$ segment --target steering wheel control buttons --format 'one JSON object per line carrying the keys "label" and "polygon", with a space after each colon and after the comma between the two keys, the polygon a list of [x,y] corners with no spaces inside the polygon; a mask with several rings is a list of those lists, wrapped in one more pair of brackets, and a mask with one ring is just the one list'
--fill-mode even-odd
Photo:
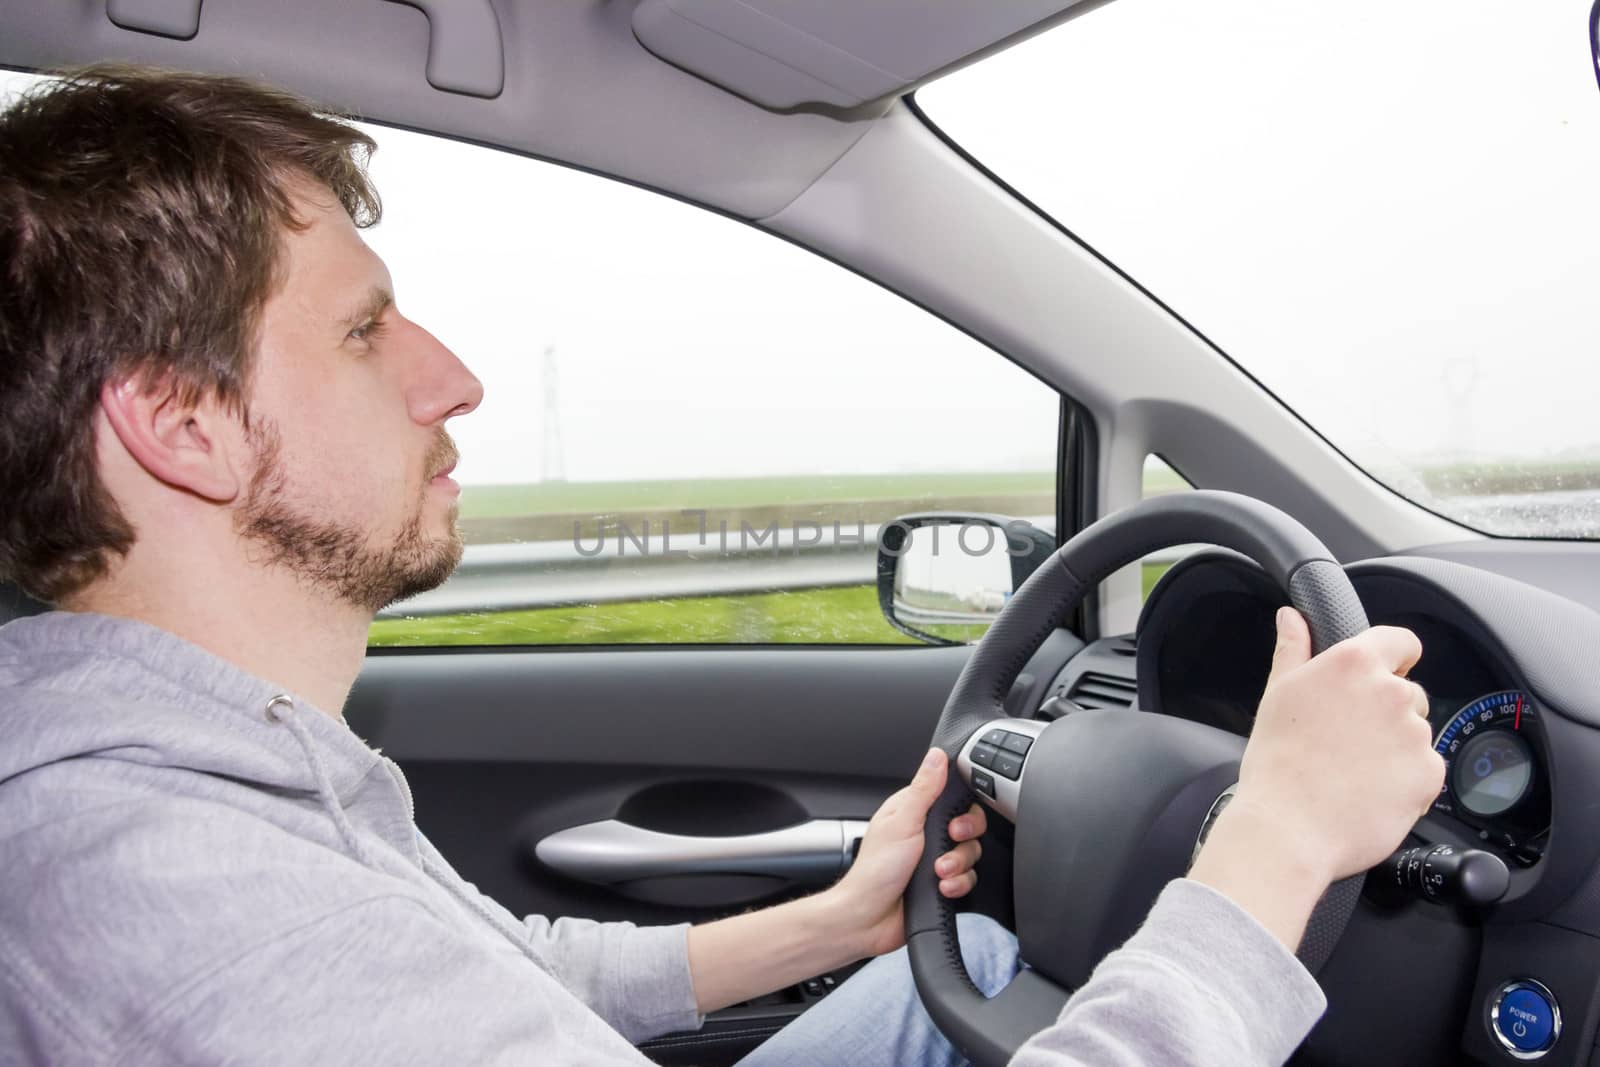
{"label": "steering wheel control buttons", "polygon": [[958,772],[991,809],[1014,821],[1021,794],[1021,780],[1028,754],[1048,724],[1040,720],[1005,717],[987,722],[975,729],[963,744],[955,762]]}
{"label": "steering wheel control buttons", "polygon": [[1517,1059],[1530,1060],[1541,1058],[1553,1047],[1559,1037],[1561,1025],[1560,1011],[1554,996],[1545,986],[1528,978],[1508,983],[1501,988],[1490,1006],[1490,1028],[1506,1052]]}
{"label": "steering wheel control buttons", "polygon": [[982,740],[970,751],[970,760],[976,766],[991,769],[997,774],[1013,782],[1019,779],[1026,753],[1033,743],[1033,737],[992,728],[984,734]]}
{"label": "steering wheel control buttons", "polygon": [[1005,733],[1002,742],[1002,747],[1008,751],[1024,757],[1033,744],[1033,738],[1026,735],[1014,733]]}
{"label": "steering wheel control buttons", "polygon": [[994,759],[993,768],[996,774],[1014,781],[1020,777],[1023,765],[1023,758],[1009,752],[996,752]]}

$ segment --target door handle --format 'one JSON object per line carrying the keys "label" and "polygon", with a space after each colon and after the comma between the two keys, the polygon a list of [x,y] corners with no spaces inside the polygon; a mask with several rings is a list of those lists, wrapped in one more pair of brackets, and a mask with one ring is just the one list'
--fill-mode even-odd
{"label": "door handle", "polygon": [[827,884],[850,867],[857,844],[869,825],[863,820],[815,820],[763,833],[719,837],[661,833],[616,820],[605,820],[566,829],[544,837],[535,844],[534,853],[542,863],[570,877],[604,886],[641,879],[688,875],[725,874],[759,875],[780,878],[796,883]]}

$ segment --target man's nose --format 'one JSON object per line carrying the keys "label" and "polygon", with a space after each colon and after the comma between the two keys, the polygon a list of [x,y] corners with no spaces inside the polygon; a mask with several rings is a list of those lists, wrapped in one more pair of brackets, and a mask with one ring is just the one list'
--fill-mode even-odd
{"label": "man's nose", "polygon": [[415,334],[414,377],[408,390],[408,402],[413,420],[423,425],[430,425],[458,415],[465,415],[478,407],[483,397],[483,385],[451,350],[420,325],[409,323]]}

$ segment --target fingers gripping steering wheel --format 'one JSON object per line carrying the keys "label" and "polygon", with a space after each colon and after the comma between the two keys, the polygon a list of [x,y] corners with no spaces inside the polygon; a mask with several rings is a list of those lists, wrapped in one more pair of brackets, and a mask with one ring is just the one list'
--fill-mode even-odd
{"label": "fingers gripping steering wheel", "polygon": [[[905,921],[912,972],[922,1001],[939,1028],[976,1067],[1000,1067],[1034,1033],[1050,1025],[1097,960],[1133,932],[1164,882],[1183,874],[1206,816],[1222,791],[1236,781],[1243,740],[1194,722],[1117,710],[1075,712],[1045,727],[1031,720],[1007,719],[1002,704],[1026,662],[1087,593],[1113,572],[1159,548],[1206,542],[1239,551],[1261,565],[1308,621],[1314,654],[1367,629],[1366,614],[1343,570],[1316,537],[1288,515],[1265,503],[1234,493],[1195,491],[1152,499],[1102,520],[1073,537],[1025,581],[978,644],[947,701],[932,740],[952,761],[946,787],[926,818],[923,856],[905,894]],[[993,1000],[977,991],[962,962],[952,906],[938,892],[933,860],[952,847],[947,824],[973,802],[972,782],[1016,825],[1014,870],[1017,932],[1025,969]],[[1357,875],[1332,885],[1312,915],[1298,955],[1313,973],[1327,960],[1356,906],[1362,879]],[[971,760],[983,738],[1011,742],[1000,754],[1013,761],[1002,771],[985,771]],[[979,758],[996,759],[990,747]]]}

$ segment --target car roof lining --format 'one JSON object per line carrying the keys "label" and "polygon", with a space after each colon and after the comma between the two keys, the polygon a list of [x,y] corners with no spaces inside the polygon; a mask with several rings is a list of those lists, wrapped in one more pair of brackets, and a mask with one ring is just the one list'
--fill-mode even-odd
{"label": "car roof lining", "polygon": [[653,53],[760,106],[779,110],[815,107],[850,109],[897,99],[934,77],[1098,5],[1105,0],[1008,0],[1004,3],[935,4],[925,0],[641,0],[632,17],[633,33]]}
{"label": "car roof lining", "polygon": [[[493,0],[272,0],[90,0],[84,3],[0,5],[0,66],[49,70],[114,59],[253,77],[292,87],[330,109],[370,120],[501,147],[643,185],[747,219],[777,214],[832,165],[906,91],[1108,0],[1031,0],[941,8],[938,19],[919,16],[931,0]],[[708,51],[695,33],[726,45]]]}
{"label": "car roof lining", "polygon": [[0,66],[46,71],[110,59],[247,76],[291,87],[330,109],[365,119],[502,147],[633,182],[749,219],[763,218],[782,209],[837,160],[889,105],[885,102],[851,110],[776,112],[759,108],[654,56],[635,40],[632,27],[634,4],[580,0],[491,0],[503,47],[503,85],[492,98],[439,88],[428,79],[434,37],[424,6],[401,0],[328,3],[323,0],[203,0],[197,32],[185,40],[117,25],[103,3],[0,5]]}

